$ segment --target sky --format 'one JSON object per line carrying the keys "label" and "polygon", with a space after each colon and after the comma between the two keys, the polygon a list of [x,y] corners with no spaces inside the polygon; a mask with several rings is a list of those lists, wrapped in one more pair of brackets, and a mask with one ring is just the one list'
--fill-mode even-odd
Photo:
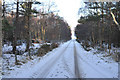
{"label": "sky", "polygon": [[68,23],[70,26],[71,27],[73,28],[74,27],[77,25],[77,22],[79,18],[78,13],[79,8],[82,7],[83,2],[81,1],[83,0],[54,0],[59,10],[60,10],[59,15],[63,17]]}
{"label": "sky", "polygon": [[78,23],[77,22],[79,18],[78,12],[79,8],[83,7],[84,5],[83,0],[54,0],[59,10],[60,10],[59,15],[63,17],[67,22],[71,28],[72,33],[72,37],[71,35],[72,39],[76,39],[74,30],[76,26]]}

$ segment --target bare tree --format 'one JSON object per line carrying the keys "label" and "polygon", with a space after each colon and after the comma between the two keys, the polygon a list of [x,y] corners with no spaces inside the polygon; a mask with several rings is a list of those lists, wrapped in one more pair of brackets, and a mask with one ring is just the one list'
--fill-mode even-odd
{"label": "bare tree", "polygon": [[[2,18],[1,20],[2,16],[1,18],[2,14],[2,1],[0,0],[0,73],[2,70],[2,58],[1,60],[2,56]],[[1,72],[0,74],[0,80],[1,78]]]}
{"label": "bare tree", "polygon": [[[15,64],[17,64],[17,59],[16,46],[17,39],[16,38],[16,29],[14,29],[13,32],[13,52],[15,55]],[[18,13],[19,9],[19,0],[17,0],[17,5],[16,12],[16,16],[14,24],[14,25],[16,28],[18,23],[19,11]]]}
{"label": "bare tree", "polygon": [[1,18],[2,14],[2,1],[0,0],[0,58],[2,54],[2,16]]}

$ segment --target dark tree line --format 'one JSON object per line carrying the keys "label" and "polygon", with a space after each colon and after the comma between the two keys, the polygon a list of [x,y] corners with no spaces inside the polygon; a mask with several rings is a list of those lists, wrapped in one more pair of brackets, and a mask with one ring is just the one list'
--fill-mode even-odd
{"label": "dark tree line", "polygon": [[[69,25],[65,22],[64,21],[60,16],[57,16],[52,13],[49,13],[51,14],[45,16],[44,18],[40,18],[39,20],[39,18],[41,15],[36,18],[37,17],[33,17],[29,20],[30,24],[31,38],[34,39],[40,39],[44,41],[52,41],[56,40],[57,41],[63,40],[67,41],[65,40],[70,40],[70,38],[71,34]],[[27,34],[29,30],[28,31],[27,21],[25,17],[21,16],[17,19],[19,20],[17,24],[18,24],[16,30],[15,29],[16,33],[17,40],[26,40],[28,38],[28,34]],[[13,41],[13,37],[12,39],[13,34],[12,33],[14,32],[12,32],[15,27],[14,28],[11,24],[13,19],[14,20],[16,19],[11,17],[12,16],[7,16],[7,18],[8,19],[4,20],[4,24],[8,26],[5,26],[3,32],[4,30],[4,40]]]}
{"label": "dark tree line", "polygon": [[119,27],[120,21],[120,2],[113,2],[115,3],[109,2],[85,2],[86,5],[85,8],[80,8],[79,12],[83,14],[86,13],[86,15],[81,16],[79,20],[78,21],[80,24],[77,25],[76,30],[76,35],[79,40],[79,41],[83,41],[87,42],[87,41],[91,42],[91,46],[94,48],[96,46],[100,46],[100,48],[104,48],[103,44],[108,44],[108,49],[111,49],[112,44],[115,47],[120,47],[120,25]]}

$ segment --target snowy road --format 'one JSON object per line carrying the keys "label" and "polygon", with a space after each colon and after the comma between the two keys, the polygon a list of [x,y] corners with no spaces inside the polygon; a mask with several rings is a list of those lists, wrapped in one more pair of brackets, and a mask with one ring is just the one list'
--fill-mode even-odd
{"label": "snowy road", "polygon": [[[118,64],[113,62],[114,63],[106,63],[98,57],[94,56],[88,52],[85,51],[79,43],[74,40],[70,40],[51,52],[50,52],[39,61],[35,64],[30,67],[25,68],[25,70],[23,66],[22,68],[18,70],[17,74],[14,74],[16,73],[10,75],[13,79],[13,77],[20,78],[117,78],[118,76]],[[96,62],[98,60],[102,63],[96,63]]]}
{"label": "snowy road", "polygon": [[[74,56],[73,58],[74,54],[74,45],[73,41],[69,41],[63,45],[55,51],[53,56],[51,55],[49,55],[50,59],[49,57],[48,61],[44,61],[46,62],[40,69],[36,71],[34,75],[31,75],[38,78],[54,78],[52,77],[56,78],[55,77],[57,78],[58,76],[60,77],[64,77],[62,78],[67,77],[71,77],[71,78],[75,77],[74,70],[75,72],[74,68],[74,64],[73,66],[74,62]],[[68,56],[68,55],[72,55],[73,56]],[[45,68],[42,68],[43,67]]]}

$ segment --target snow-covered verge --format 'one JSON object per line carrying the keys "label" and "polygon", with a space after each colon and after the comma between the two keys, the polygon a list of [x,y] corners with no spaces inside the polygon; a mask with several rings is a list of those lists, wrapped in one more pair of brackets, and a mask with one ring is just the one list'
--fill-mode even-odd
{"label": "snow-covered verge", "polygon": [[[15,70],[20,68],[28,63],[32,63],[32,60],[29,60],[29,57],[22,55],[18,55],[17,58],[18,56],[18,61],[19,65],[15,65],[15,56],[12,54],[4,54],[3,60],[2,71],[2,75],[5,76],[9,76],[7,75],[11,74],[11,72]],[[36,58],[36,56],[32,56],[32,59],[35,60]],[[33,60],[33,62],[34,62],[34,61]],[[29,65],[28,64],[28,66],[29,66]]]}
{"label": "snow-covered verge", "polygon": [[[11,52],[13,48],[11,44],[4,44],[3,48],[2,46],[2,51],[3,53],[7,53]],[[17,50],[20,51],[25,51],[26,47],[26,44],[24,43],[21,44],[23,45],[16,46]],[[40,47],[42,44],[35,43],[37,44],[32,43],[32,46],[29,47],[35,49],[41,48]]]}
{"label": "snow-covered verge", "polygon": [[[93,46],[93,45],[89,40],[88,42],[82,41],[80,43],[84,49],[85,50],[89,52],[89,51],[93,51],[94,54],[103,54],[104,57],[109,57],[113,59],[114,61],[119,62],[120,60],[119,61],[120,51],[120,47],[115,47],[115,45],[111,44],[110,48],[109,45],[104,43],[103,44],[100,48],[100,45],[94,45],[94,49]],[[111,49],[108,49],[109,48]]]}
{"label": "snow-covered verge", "polygon": [[[15,68],[20,68],[21,67],[27,63],[29,63],[33,61],[31,60],[30,60],[28,56],[28,52],[25,52],[26,46],[24,42],[22,45],[17,46],[17,50],[23,53],[19,55],[17,55],[17,60],[19,64],[17,65],[15,65],[15,55],[13,54],[11,54],[12,49],[13,49],[11,45],[9,44],[4,44],[3,48],[2,49],[3,54],[2,55],[3,60],[2,61],[2,72],[0,73],[4,76],[5,74],[6,76],[10,74],[12,70],[13,71],[17,69]],[[34,52],[32,53],[36,53],[39,48],[40,48],[41,44],[32,44],[32,46],[30,47]],[[36,56],[33,55],[32,58],[33,60],[36,59]]]}
{"label": "snow-covered verge", "polygon": [[[79,60],[79,64],[81,65],[80,67],[82,71],[82,77],[85,78],[118,78],[118,62],[115,62],[112,57],[113,56],[107,56],[106,58],[105,54],[106,56],[106,53],[102,53],[104,52],[98,54],[96,53],[95,55],[96,50],[92,49],[93,50],[86,52],[88,51],[85,51],[83,47],[78,43],[76,41],[76,47],[77,45],[76,49],[78,54]],[[100,75],[101,74],[103,75]]]}
{"label": "snow-covered verge", "polygon": [[[4,75],[3,74],[3,78],[33,78],[34,77],[39,78],[35,76],[37,75],[33,74],[37,71],[38,72],[42,72],[42,69],[45,69],[45,67],[49,69],[53,67],[47,66],[47,65],[53,61],[55,60],[51,60],[57,56],[55,55],[61,55],[56,53],[58,52],[56,52],[57,50],[62,51],[60,50],[65,48],[61,46],[64,46],[61,44],[60,43],[59,48],[56,48],[52,50],[52,51],[47,53],[47,54],[42,57],[40,57],[34,56],[33,60],[30,61],[26,60],[29,61],[25,64],[18,66],[13,66],[14,70],[9,70],[9,73]],[[66,44],[68,43],[64,43],[64,45]],[[51,64],[49,65],[54,65],[52,64]]]}
{"label": "snow-covered verge", "polygon": [[1,75],[2,69],[2,58],[0,56],[0,80],[2,79],[2,73]]}

